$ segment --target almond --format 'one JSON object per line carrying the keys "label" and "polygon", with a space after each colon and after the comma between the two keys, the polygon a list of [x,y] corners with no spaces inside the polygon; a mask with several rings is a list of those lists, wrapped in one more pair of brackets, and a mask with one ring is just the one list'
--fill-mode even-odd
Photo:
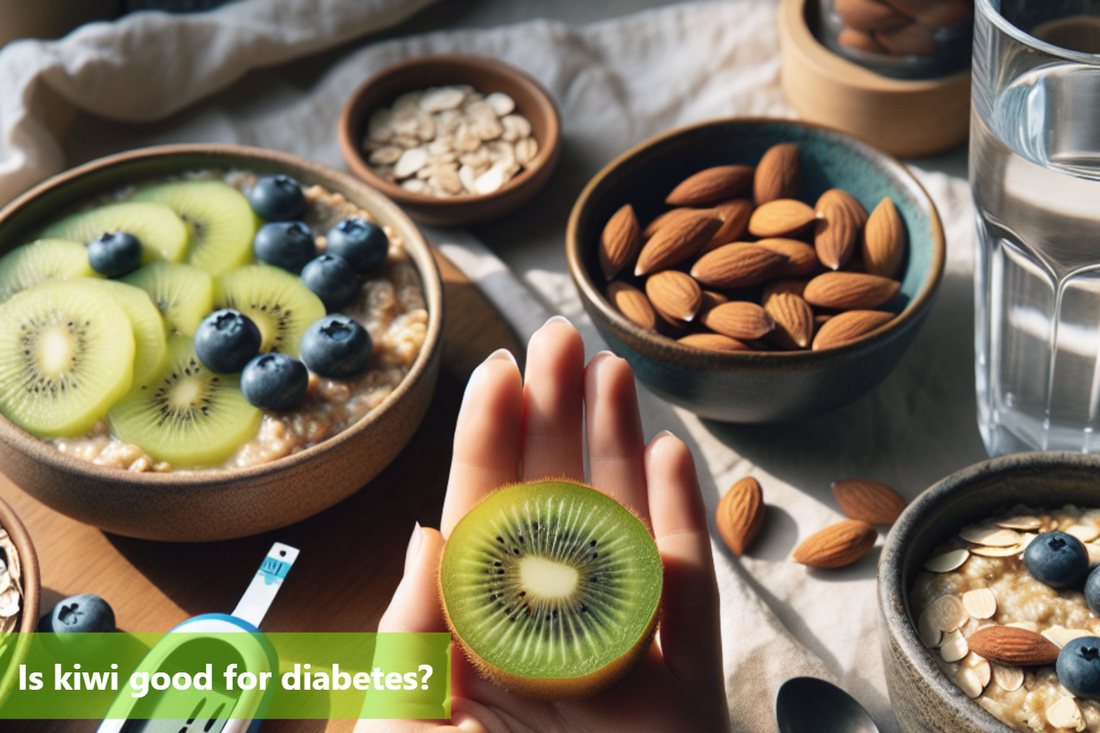
{"label": "almond", "polygon": [[753,192],[755,204],[759,205],[779,199],[793,199],[797,197],[801,184],[801,170],[799,161],[797,144],[791,143],[773,145],[761,159],[755,171]]}
{"label": "almond", "polygon": [[703,248],[703,252],[708,252],[721,246],[735,241],[741,238],[747,230],[747,225],[753,210],[753,203],[746,199],[737,199],[715,206],[711,211],[722,220],[722,224],[709,243]]}
{"label": "almond", "polygon": [[670,270],[657,273],[649,277],[646,283],[646,294],[655,309],[660,313],[670,318],[686,321],[691,321],[699,311],[702,304],[702,291],[698,283],[688,275],[676,270]]}
{"label": "almond", "polygon": [[761,306],[749,302],[735,301],[714,307],[701,318],[705,326],[718,333],[739,340],[751,340],[760,338],[771,332],[775,326],[774,321]]}
{"label": "almond", "polygon": [[793,293],[801,297],[806,286],[806,282],[801,280],[785,279],[770,281],[764,287],[762,293],[762,303],[766,304],[769,298],[778,293]]}
{"label": "almond", "polygon": [[818,258],[828,269],[837,270],[843,267],[855,252],[861,230],[868,220],[868,215],[856,199],[841,189],[829,189],[819,198],[815,206],[819,219],[816,225],[814,241]]}
{"label": "almond", "polygon": [[676,208],[668,211],[658,216],[645,228],[642,234],[643,238],[647,240],[653,236],[661,227],[670,222],[683,217],[699,213],[700,209],[684,208]]}
{"label": "almond", "polygon": [[626,283],[619,281],[612,281],[607,287],[606,295],[608,300],[629,320],[640,327],[651,331],[656,329],[656,314],[647,296],[640,290]]}
{"label": "almond", "polygon": [[849,272],[828,272],[811,279],[802,295],[812,306],[842,310],[873,309],[887,302],[901,290],[899,282],[875,275]]}
{"label": "almond", "polygon": [[856,49],[870,53],[882,54],[886,53],[886,49],[877,41],[871,33],[850,28],[844,28],[838,35],[837,41],[842,46]]}
{"label": "almond", "polygon": [[637,261],[634,274],[640,276],[666,269],[696,255],[709,240],[721,225],[721,221],[709,212],[703,211],[673,219],[659,229],[642,248]]}
{"label": "almond", "polygon": [[681,337],[678,342],[683,345],[704,350],[726,352],[750,351],[754,349],[744,342],[715,333],[697,333]]}
{"label": "almond", "polygon": [[762,490],[758,481],[752,477],[744,477],[735,483],[719,502],[716,512],[716,525],[724,541],[735,555],[740,556],[748,549],[760,531],[764,518],[764,506]]}
{"label": "almond", "polygon": [[861,251],[863,264],[868,273],[888,278],[896,277],[906,250],[907,236],[905,225],[892,199],[885,197],[872,212],[865,227]]}
{"label": "almond", "polygon": [[885,3],[874,0],[836,0],[835,7],[837,13],[848,27],[867,32],[900,27],[910,22],[910,18]]}
{"label": "almond", "polygon": [[1058,646],[1040,634],[1025,629],[1005,626],[988,626],[979,629],[967,637],[968,646],[973,652],[990,661],[1009,666],[1036,666],[1052,664],[1057,660],[1060,650]]}
{"label": "almond", "polygon": [[911,23],[897,28],[882,30],[877,30],[874,35],[876,40],[890,53],[894,55],[916,55],[929,56],[937,54],[940,48],[940,43],[935,37],[935,30],[919,23]]}
{"label": "almond", "polygon": [[973,3],[968,0],[884,0],[890,5],[900,12],[927,26],[934,28],[945,28],[967,20],[973,16]]}
{"label": "almond", "polygon": [[825,317],[821,316],[814,317],[819,327],[812,346],[813,350],[818,351],[843,346],[861,339],[868,334],[894,319],[895,315],[887,312],[864,310],[853,310],[834,316]]}
{"label": "almond", "polygon": [[749,166],[730,165],[709,168],[690,176],[673,189],[666,199],[666,203],[673,206],[708,206],[727,200],[741,197],[749,192],[753,181],[754,169]]}
{"label": "almond", "polygon": [[801,296],[793,293],[774,293],[764,302],[764,308],[775,324],[775,330],[772,334],[772,338],[778,338],[782,345],[798,348],[809,348],[814,330],[814,315],[812,309]]}
{"label": "almond", "polygon": [[881,482],[862,479],[850,479],[833,482],[832,487],[833,493],[842,511],[850,518],[864,521],[873,524],[889,525],[894,523],[906,507],[906,501],[896,490]]}
{"label": "almond", "polygon": [[704,290],[702,304],[700,308],[700,315],[719,305],[729,302],[729,298],[723,294],[715,291]]}
{"label": "almond", "polygon": [[641,246],[641,229],[633,208],[630,204],[626,204],[613,215],[604,228],[600,241],[599,258],[601,269],[606,279],[611,280],[618,274],[621,269],[636,258]]}
{"label": "almond", "polygon": [[735,288],[746,287],[766,281],[787,264],[787,257],[764,247],[746,243],[735,243],[725,245],[705,254],[696,261],[691,270],[691,276],[707,287],[726,288]]}
{"label": "almond", "polygon": [[875,529],[869,523],[857,520],[845,520],[830,526],[810,536],[797,546],[791,556],[794,561],[804,565],[820,568],[836,568],[852,564],[868,553],[874,546],[877,536]]}
{"label": "almond", "polygon": [[813,208],[803,202],[792,199],[778,199],[762,205],[755,210],[749,220],[748,231],[754,236],[762,238],[783,237],[803,230],[815,220],[816,214]]}
{"label": "almond", "polygon": [[756,246],[764,248],[786,257],[788,261],[775,274],[779,277],[802,277],[812,273],[818,268],[818,257],[813,247],[799,240],[783,238],[767,238],[754,242]]}

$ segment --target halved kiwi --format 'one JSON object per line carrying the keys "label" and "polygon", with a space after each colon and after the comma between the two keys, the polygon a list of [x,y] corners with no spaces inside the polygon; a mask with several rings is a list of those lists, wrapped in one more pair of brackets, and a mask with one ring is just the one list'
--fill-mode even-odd
{"label": "halved kiwi", "polygon": [[215,276],[248,263],[252,258],[252,246],[259,221],[246,198],[235,188],[221,181],[209,179],[198,179],[172,182],[149,187],[140,191],[132,197],[132,201],[164,204],[173,210],[186,224],[190,232],[188,263],[201,268]]}
{"label": "halved kiwi", "polygon": [[127,314],[134,332],[135,348],[133,382],[141,383],[162,367],[167,351],[167,335],[165,322],[160,312],[147,293],[140,288],[116,280],[100,279],[82,279],[77,281],[99,288],[108,296],[114,299]]}
{"label": "halved kiwi", "polygon": [[109,411],[108,418],[112,432],[122,441],[137,445],[157,459],[171,463],[174,468],[217,465],[227,459],[244,443],[256,435],[262,416],[261,411],[248,403],[240,389],[237,375],[218,375],[205,368],[194,353],[190,339],[177,336],[169,340],[167,359],[162,369],[146,382],[138,384]]}
{"label": "halved kiwi", "polygon": [[47,282],[19,293],[0,306],[0,411],[15,424],[41,438],[77,436],[86,432],[130,388],[135,347],[133,332],[127,314],[113,299],[104,297],[101,289],[89,284],[73,282]]}
{"label": "halved kiwi", "polygon": [[252,319],[259,328],[263,337],[260,352],[278,352],[297,357],[301,336],[312,323],[326,315],[325,306],[319,298],[303,284],[299,277],[279,268],[265,265],[250,265],[230,271],[218,278],[214,307],[235,309]]}
{"label": "halved kiwi", "polygon": [[16,248],[0,258],[0,303],[17,293],[44,282],[81,277],[99,277],[89,263],[86,245],[78,242],[60,239],[42,239]]}
{"label": "halved kiwi", "polygon": [[140,268],[123,279],[126,284],[135,286],[145,291],[162,314],[168,329],[185,336],[193,336],[199,324],[213,309],[214,281],[208,272],[194,266],[178,263],[156,262]]}
{"label": "halved kiwi", "polygon": [[189,237],[188,228],[176,213],[163,204],[146,202],[122,202],[108,205],[73,214],[48,227],[41,236],[45,238],[62,238],[87,244],[106,233],[125,232],[137,238],[143,246],[143,264],[159,259],[178,263],[187,256]]}
{"label": "halved kiwi", "polygon": [[504,688],[536,698],[554,700],[589,696],[615,683],[645,654],[655,632],[663,582],[662,564],[655,541],[644,524],[615,500],[590,487],[558,479],[505,487],[485,498],[456,525],[445,547],[439,576],[446,619],[457,642],[481,673]]}

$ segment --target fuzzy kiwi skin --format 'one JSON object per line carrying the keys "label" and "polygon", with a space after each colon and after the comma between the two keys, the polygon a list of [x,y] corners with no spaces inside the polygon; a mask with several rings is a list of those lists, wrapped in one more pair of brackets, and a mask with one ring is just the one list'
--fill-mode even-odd
{"label": "fuzzy kiwi skin", "polygon": [[[479,656],[463,639],[451,621],[442,587],[442,573],[438,573],[437,587],[446,623],[455,644],[481,676],[506,690],[528,698],[549,702],[577,700],[593,696],[613,686],[635,668],[649,650],[657,630],[663,607],[663,587],[661,602],[650,620],[646,630],[632,647],[619,657],[595,672],[581,677],[552,678],[548,677],[526,677],[509,673],[494,666]],[[562,482],[597,490],[586,484],[565,478],[549,478],[505,485],[498,488],[491,493],[515,486],[539,484],[549,482]],[[652,535],[652,530],[631,508],[623,506],[643,523]]]}

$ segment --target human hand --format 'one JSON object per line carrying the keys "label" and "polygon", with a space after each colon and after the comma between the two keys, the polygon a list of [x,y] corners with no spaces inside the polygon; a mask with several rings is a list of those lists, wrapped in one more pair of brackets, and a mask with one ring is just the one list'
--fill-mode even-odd
{"label": "human hand", "polygon": [[458,730],[485,733],[627,731],[632,733],[682,731],[729,731],[721,653],[718,595],[705,513],[690,449],[667,431],[644,443],[633,373],[625,360],[603,351],[585,367],[583,343],[577,331],[564,319],[554,318],[533,335],[528,346],[526,378],[522,379],[514,358],[503,350],[492,355],[471,375],[458,420],[449,482],[439,531],[418,526],[408,547],[404,576],[378,626],[381,632],[446,632],[437,586],[438,572],[445,540],[458,521],[485,496],[504,484],[556,476],[584,482],[584,436],[587,432],[590,484],[628,506],[653,529],[664,567],[664,595],[658,637],[638,667],[613,687],[588,699],[568,702],[541,702],[517,696],[480,677],[460,653],[452,661],[452,724],[429,721],[359,721],[356,732],[441,733]]}

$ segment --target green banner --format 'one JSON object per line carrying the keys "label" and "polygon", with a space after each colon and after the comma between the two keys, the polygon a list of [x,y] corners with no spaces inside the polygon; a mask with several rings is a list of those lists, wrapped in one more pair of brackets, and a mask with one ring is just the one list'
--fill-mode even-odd
{"label": "green banner", "polygon": [[[223,721],[232,718],[295,719],[450,719],[450,635],[445,633],[190,633],[183,631],[170,634],[90,633],[10,634],[0,677],[0,695],[8,695],[0,708],[0,719],[115,719]],[[223,723],[197,727],[210,733],[221,730]]]}

